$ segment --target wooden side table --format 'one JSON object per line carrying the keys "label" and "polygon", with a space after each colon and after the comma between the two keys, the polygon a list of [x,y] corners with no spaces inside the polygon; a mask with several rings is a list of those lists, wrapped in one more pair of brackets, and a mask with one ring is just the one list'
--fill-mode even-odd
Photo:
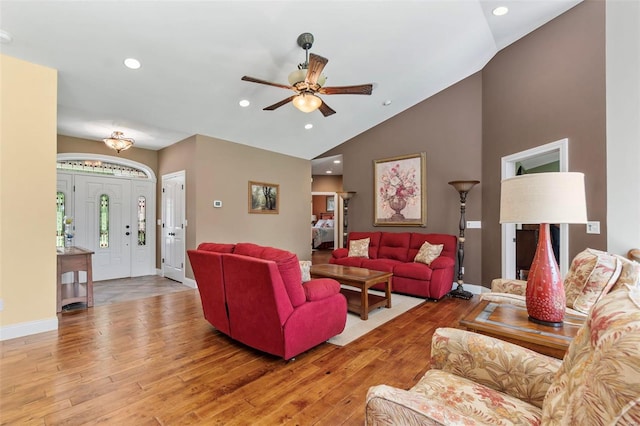
{"label": "wooden side table", "polygon": [[[80,302],[85,302],[88,308],[93,306],[92,256],[94,252],[89,250],[78,247],[70,247],[57,251],[57,300],[56,311],[61,312],[63,306],[73,303]],[[62,276],[68,272],[73,272],[73,283],[62,283]],[[79,271],[86,271],[87,279],[85,283],[79,283]]]}
{"label": "wooden side table", "polygon": [[506,303],[484,301],[480,303],[461,320],[460,324],[469,330],[501,339],[533,350],[537,352],[557,358],[562,359],[571,342],[586,319],[579,316],[565,314],[564,324],[560,327],[553,327],[537,324],[528,320],[526,308]]}

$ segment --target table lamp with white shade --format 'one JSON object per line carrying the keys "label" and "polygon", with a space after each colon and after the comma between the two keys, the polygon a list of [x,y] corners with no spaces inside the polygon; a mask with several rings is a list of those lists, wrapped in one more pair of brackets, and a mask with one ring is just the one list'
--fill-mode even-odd
{"label": "table lamp with white shade", "polygon": [[535,173],[504,179],[501,185],[500,223],[540,224],[539,239],[534,258],[529,272],[526,289],[526,303],[529,319],[534,322],[550,326],[562,326],[566,304],[563,282],[552,248],[549,228],[549,224],[574,224],[587,222],[584,180],[584,174],[575,172],[554,172],[552,173]]}

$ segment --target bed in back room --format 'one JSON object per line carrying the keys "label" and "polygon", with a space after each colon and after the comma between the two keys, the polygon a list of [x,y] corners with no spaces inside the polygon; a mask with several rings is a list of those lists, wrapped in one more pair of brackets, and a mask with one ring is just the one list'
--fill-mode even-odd
{"label": "bed in back room", "polygon": [[327,213],[323,213],[319,216],[321,217],[316,223],[312,225],[312,249],[330,249],[334,248],[334,223],[333,214]]}

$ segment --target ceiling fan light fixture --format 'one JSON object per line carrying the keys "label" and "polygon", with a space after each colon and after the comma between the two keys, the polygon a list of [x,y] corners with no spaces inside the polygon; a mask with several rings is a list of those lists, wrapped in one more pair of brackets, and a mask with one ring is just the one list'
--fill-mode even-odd
{"label": "ceiling fan light fixture", "polygon": [[132,147],[135,141],[131,138],[125,138],[123,133],[119,131],[114,131],[109,138],[103,139],[103,142],[110,148],[114,150],[119,153]]}
{"label": "ceiling fan light fixture", "polygon": [[323,101],[318,97],[310,93],[302,93],[297,96],[295,96],[292,102],[296,108],[303,112],[307,113],[312,112],[319,108]]}
{"label": "ceiling fan light fixture", "polygon": [[[294,71],[289,74],[288,79],[291,86],[295,86],[297,83],[304,82],[306,78],[307,74],[307,68],[302,68]],[[320,74],[317,80],[317,84],[321,87],[323,86],[327,79],[324,74]]]}

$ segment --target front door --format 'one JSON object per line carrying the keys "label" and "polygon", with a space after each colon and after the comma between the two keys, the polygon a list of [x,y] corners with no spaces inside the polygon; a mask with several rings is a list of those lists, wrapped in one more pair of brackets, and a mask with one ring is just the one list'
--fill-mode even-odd
{"label": "front door", "polygon": [[137,235],[135,231],[135,224],[131,222],[131,184],[129,180],[109,177],[99,177],[80,175],[75,175],[75,245],[89,249],[95,252],[93,259],[93,280],[97,281],[131,276],[131,243],[137,241]]}
{"label": "front door", "polygon": [[185,188],[184,190],[185,177],[184,172],[179,172],[173,174],[162,176],[162,235],[163,241],[162,254],[163,276],[182,283],[184,279],[185,243],[184,239],[185,231]]}

